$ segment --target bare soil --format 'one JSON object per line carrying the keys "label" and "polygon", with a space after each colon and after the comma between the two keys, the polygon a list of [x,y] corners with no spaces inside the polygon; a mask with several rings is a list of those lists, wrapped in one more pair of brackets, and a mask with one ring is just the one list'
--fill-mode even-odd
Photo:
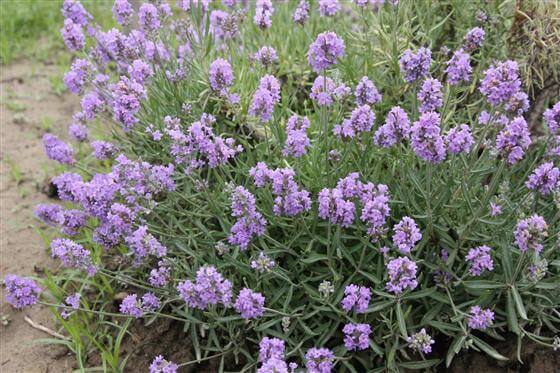
{"label": "bare soil", "polygon": [[[41,192],[54,165],[44,156],[41,139],[49,123],[53,127],[49,130],[58,135],[65,135],[69,118],[78,104],[77,99],[67,94],[59,96],[52,93],[50,78],[56,74],[56,68],[26,61],[19,61],[11,65],[0,67],[0,256],[0,268],[2,279],[8,272],[25,276],[40,276],[44,268],[55,269],[56,263],[49,258],[43,241],[31,225],[41,225],[33,216],[34,206],[47,201],[48,197]],[[65,347],[35,343],[37,339],[52,337],[32,327],[23,319],[27,314],[33,321],[52,329],[57,328],[47,307],[37,306],[21,311],[16,310],[6,303],[2,294],[0,305],[0,315],[10,320],[6,326],[0,324],[0,371],[8,373],[71,372],[73,360]]]}

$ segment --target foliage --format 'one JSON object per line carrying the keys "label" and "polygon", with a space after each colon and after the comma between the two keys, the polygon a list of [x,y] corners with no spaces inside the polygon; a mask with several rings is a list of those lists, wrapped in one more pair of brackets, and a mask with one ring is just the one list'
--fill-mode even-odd
{"label": "foliage", "polygon": [[[95,156],[82,144],[76,153],[64,143],[46,138],[47,154],[84,178],[69,182],[54,178],[61,198],[82,208],[90,216],[73,240],[90,252],[86,266],[79,247],[55,240],[50,248],[70,270],[53,275],[47,283],[55,305],[74,292],[89,294],[62,324],[71,337],[73,351],[82,357],[94,348],[102,351],[103,362],[118,371],[127,363],[119,357],[119,344],[132,317],[144,317],[147,329],[152,318],[170,318],[182,323],[199,362],[214,357],[232,369],[248,371],[272,361],[258,359],[258,344],[265,337],[279,338],[286,347],[280,358],[313,368],[313,358],[332,350],[336,371],[394,371],[447,365],[465,348],[480,350],[499,360],[507,359],[491,346],[508,332],[551,347],[559,326],[558,179],[556,140],[558,128],[546,117],[550,133],[547,139],[530,139],[522,114],[527,111],[514,62],[499,64],[507,55],[504,36],[512,20],[512,2],[484,3],[449,1],[435,3],[406,1],[362,8],[350,3],[332,17],[323,16],[314,2],[304,26],[291,20],[297,3],[275,4],[272,16],[266,13],[267,1],[245,10],[212,3],[206,12],[203,2],[164,20],[165,11],[154,7],[158,22],[150,18],[151,6],[141,7],[140,25],[145,32],[138,51],[132,41],[108,43],[134,34],[94,34],[83,52],[79,32],[71,23],[63,34],[67,45],[99,73],[109,74],[109,84],[88,69],[86,83],[79,83],[77,61],[67,77],[68,88],[84,95],[81,114],[73,116],[78,125],[96,117],[110,125],[112,144],[90,142]],[[345,44],[313,52],[337,54],[323,65],[307,62],[310,46],[324,31],[333,31]],[[409,115],[410,124],[390,146],[379,139],[397,104]],[[469,52],[471,73],[457,85],[448,81],[451,54],[462,47]],[[366,98],[376,118],[349,93],[367,76],[383,98]],[[129,317],[109,349],[97,339],[117,316]],[[413,54],[422,46],[430,49],[433,63],[422,66],[438,83],[418,75]],[[67,216],[56,208],[43,208],[38,214],[45,221],[68,229]],[[285,152],[289,137],[311,140],[301,158]],[[253,55],[265,45],[274,48],[279,62],[264,63]],[[121,315],[112,308],[113,296],[123,288],[138,295],[120,303]],[[478,22],[486,33],[482,45],[463,38]],[[293,114],[309,118],[309,128],[294,132]],[[277,78],[281,88],[278,96],[273,83],[264,88],[260,79],[268,73]],[[155,293],[160,304],[149,310],[141,295]],[[503,89],[493,92],[500,69],[508,70]],[[216,8],[227,12],[227,21],[219,25],[212,21]],[[343,333],[366,333],[367,344],[350,340]],[[154,53],[149,53],[151,40],[164,46]],[[80,15],[72,14],[73,25],[80,25]],[[165,281],[154,281],[154,270],[163,277]]]}

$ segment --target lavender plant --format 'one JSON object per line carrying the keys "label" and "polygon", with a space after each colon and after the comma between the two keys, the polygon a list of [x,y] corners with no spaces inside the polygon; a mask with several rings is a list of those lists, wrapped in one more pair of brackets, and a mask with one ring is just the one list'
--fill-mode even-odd
{"label": "lavender plant", "polygon": [[[515,61],[505,60],[500,22],[508,21],[502,7],[470,3],[460,7],[404,1],[306,2],[178,1],[176,10],[164,2],[144,3],[136,15],[127,0],[116,0],[112,11],[121,28],[102,31],[77,0],[65,0],[63,9],[66,20],[60,34],[76,58],[64,80],[71,92],[83,95],[81,110],[73,116],[73,125],[105,129],[96,138],[83,136],[76,150],[50,134],[44,137],[46,154],[66,168],[52,180],[62,201],[69,206],[38,206],[36,215],[51,226],[61,226],[64,237],[52,240],[52,252],[70,272],[62,272],[46,282],[52,294],[44,296],[74,339],[76,325],[86,326],[97,318],[118,317],[131,319],[168,318],[182,324],[195,352],[195,361],[171,361],[171,356],[154,356],[149,372],[175,372],[181,366],[216,358],[236,371],[283,372],[377,371],[428,368],[441,364],[450,365],[454,356],[468,347],[507,361],[491,344],[507,336],[551,346],[560,325],[558,232],[559,222],[559,96],[555,98],[543,117],[547,138],[532,135],[523,116],[530,108]],[[6,279],[8,300],[18,308],[38,302],[38,285],[13,276]],[[128,292],[116,311],[102,299],[122,290]],[[79,297],[92,284],[102,296]],[[492,23],[479,22],[482,11],[498,20]],[[122,369],[122,360],[105,358],[115,370]]]}

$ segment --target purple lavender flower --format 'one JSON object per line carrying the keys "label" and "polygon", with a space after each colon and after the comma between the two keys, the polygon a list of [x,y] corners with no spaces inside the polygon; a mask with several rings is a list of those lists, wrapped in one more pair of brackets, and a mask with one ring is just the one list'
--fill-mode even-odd
{"label": "purple lavender flower", "polygon": [[421,113],[435,111],[443,105],[443,101],[442,84],[436,79],[431,78],[427,78],[423,83],[417,95],[417,97],[420,102],[420,107],[419,109]]}
{"label": "purple lavender flower", "polygon": [[271,0],[257,0],[255,6],[255,14],[253,20],[254,24],[258,26],[259,28],[264,29],[270,28],[272,23],[270,18],[274,11]]}
{"label": "purple lavender flower", "polygon": [[510,97],[508,101],[505,105],[505,109],[509,112],[513,113],[516,115],[521,115],[529,109],[529,101],[528,96],[525,92],[519,91]]}
{"label": "purple lavender flower", "polygon": [[172,177],[174,172],[174,166],[170,164],[166,166],[162,165],[153,165],[147,162],[132,161],[122,154],[115,159],[111,174],[117,185],[118,191],[125,200],[133,208],[135,203],[142,202],[150,202],[155,195],[172,191],[175,189],[175,183]]}
{"label": "purple lavender flower", "polygon": [[173,14],[171,8],[169,4],[165,2],[163,2],[159,4],[159,9],[158,9],[160,16],[161,14],[162,19],[166,19],[171,17]]}
{"label": "purple lavender flower", "polygon": [[285,346],[284,341],[277,338],[270,338],[265,336],[261,340],[259,344],[259,362],[263,363],[271,359],[278,359],[283,360],[285,351]]}
{"label": "purple lavender flower", "polygon": [[95,230],[93,236],[94,241],[102,245],[107,249],[111,248],[121,243],[125,237],[131,233],[132,227],[132,223],[134,222],[136,215],[128,206],[120,203],[114,203],[105,211],[105,215],[101,219],[101,223]]}
{"label": "purple lavender flower", "polygon": [[333,189],[324,188],[318,195],[319,209],[319,216],[323,219],[329,219],[332,224],[337,224],[345,228],[350,226],[354,221],[356,208],[354,202],[344,199],[343,194],[340,190],[335,188]]}
{"label": "purple lavender flower", "polygon": [[501,214],[502,210],[502,206],[496,203],[492,202],[490,204],[490,214],[491,216],[495,216]]}
{"label": "purple lavender flower", "polygon": [[75,23],[70,19],[66,19],[64,22],[64,27],[60,29],[61,34],[64,40],[65,44],[69,50],[74,52],[81,51],[85,46],[85,37],[83,33],[82,29],[80,25]]}
{"label": "purple lavender flower", "polygon": [[339,179],[335,188],[342,192],[342,196],[345,198],[352,198],[361,196],[363,185],[359,178],[359,173],[356,172],[348,174],[346,177]]}
{"label": "purple lavender flower", "polygon": [[401,219],[399,223],[394,226],[393,242],[398,249],[404,254],[408,254],[418,241],[422,239],[422,235],[415,222],[412,218],[406,216]]}
{"label": "purple lavender flower", "polygon": [[63,319],[68,319],[72,313],[79,309],[80,304],[81,294],[80,293],[76,293],[67,297],[66,296],[64,307],[60,314]]}
{"label": "purple lavender flower", "polygon": [[268,167],[265,162],[259,162],[249,170],[249,175],[253,178],[255,186],[260,188],[265,186],[270,180],[270,174],[271,170]]}
{"label": "purple lavender flower", "polygon": [[251,104],[248,111],[250,115],[254,116],[259,118],[262,123],[266,123],[271,119],[274,108],[274,100],[271,94],[268,90],[262,89],[258,89],[255,93],[252,99]]}
{"label": "purple lavender flower", "polygon": [[15,308],[20,309],[31,306],[37,303],[39,299],[38,298],[41,290],[35,281],[12,274],[7,274],[4,279],[5,291],[5,300]]}
{"label": "purple lavender flower", "polygon": [[334,16],[341,8],[341,6],[338,0],[318,0],[319,6],[320,15],[323,16]]}
{"label": "purple lavender flower", "polygon": [[484,245],[469,250],[468,254],[465,258],[470,266],[469,270],[469,274],[473,276],[480,276],[485,270],[492,271],[493,269],[493,261],[489,251],[491,251],[490,247]]}
{"label": "purple lavender flower", "polygon": [[62,5],[61,12],[64,17],[71,19],[75,23],[81,26],[86,26],[92,18],[91,13],[90,15],[80,2],[81,1],[73,0],[65,0]]}
{"label": "purple lavender flower", "polygon": [[161,305],[159,299],[152,293],[150,292],[143,294],[141,303],[142,305],[142,309],[147,312],[154,312],[158,310],[160,306]]}
{"label": "purple lavender flower", "polygon": [[311,44],[308,53],[308,61],[315,72],[319,73],[335,64],[339,58],[343,58],[345,49],[344,41],[337,36],[334,32],[323,32],[317,36],[316,40]]}
{"label": "purple lavender flower", "polygon": [[119,310],[121,314],[131,316],[135,318],[140,318],[143,314],[142,305],[141,301],[137,299],[137,294],[133,294],[125,297],[120,305]]}
{"label": "purple lavender flower", "polygon": [[546,238],[548,234],[547,230],[548,226],[543,217],[535,214],[528,218],[520,220],[517,225],[514,233],[515,239],[520,251],[525,252],[531,249],[538,255],[543,248],[542,241]]}
{"label": "purple lavender flower", "polygon": [[342,124],[335,125],[333,129],[333,134],[340,138],[353,138],[360,135],[362,133],[371,131],[375,121],[375,114],[368,104],[356,108],[352,111],[350,119],[345,119]]}
{"label": "purple lavender flower", "polygon": [[420,116],[419,120],[414,123],[411,129],[411,142],[414,152],[420,157],[426,161],[435,164],[441,163],[445,157],[445,147],[444,142],[440,134],[440,114],[433,112],[425,112]]}
{"label": "purple lavender flower", "polygon": [[233,7],[238,4],[239,4],[241,0],[222,0],[222,4],[229,7]]}
{"label": "purple lavender flower", "polygon": [[537,190],[543,195],[547,195],[560,186],[560,169],[554,166],[553,162],[546,162],[537,167],[529,177],[526,183],[527,188],[533,190]]}
{"label": "purple lavender flower", "polygon": [[359,314],[365,313],[369,305],[371,298],[371,289],[367,287],[350,284],[345,287],[344,293],[344,297],[341,302],[342,309],[349,313],[354,307],[356,313]]}
{"label": "purple lavender flower", "polygon": [[142,85],[122,75],[118,83],[110,85],[111,94],[113,99],[111,104],[113,111],[113,118],[122,124],[125,131],[129,130],[139,121],[135,116],[140,109],[141,102],[146,96],[146,91]]}
{"label": "purple lavender flower", "polygon": [[469,126],[464,123],[449,130],[445,140],[447,147],[450,153],[454,154],[458,154],[462,152],[468,155],[474,143],[474,140]]}
{"label": "purple lavender flower", "polygon": [[47,157],[60,163],[65,164],[71,165],[75,163],[73,149],[57,137],[54,135],[46,133],[43,137],[43,143],[45,152]]}
{"label": "purple lavender flower", "polygon": [[163,261],[158,261],[158,267],[154,268],[150,271],[150,275],[148,280],[151,286],[160,288],[166,286],[168,282],[171,275],[171,271],[169,266]]}
{"label": "purple lavender flower", "polygon": [[101,96],[95,91],[91,91],[84,95],[81,101],[82,112],[85,120],[93,120],[97,113],[101,112],[103,108],[104,102]]}
{"label": "purple lavender flower", "polygon": [[226,307],[230,306],[232,295],[232,285],[230,281],[226,279],[212,266],[202,266],[197,272],[196,280],[194,283],[189,280],[180,283],[177,287],[179,294],[189,307],[205,310],[210,305],[214,305],[221,303]]}
{"label": "purple lavender flower", "polygon": [[263,273],[269,271],[275,266],[275,262],[263,252],[260,252],[257,258],[251,262],[251,268],[252,268],[261,273]]}
{"label": "purple lavender flower", "polygon": [[138,83],[143,84],[145,80],[153,75],[153,71],[150,65],[140,59],[136,59],[131,64],[128,69],[128,73],[131,79]]}
{"label": "purple lavender flower", "polygon": [[291,156],[298,158],[302,156],[306,153],[306,149],[310,146],[310,141],[307,135],[307,130],[311,124],[307,117],[300,117],[295,114],[289,118],[286,125],[286,143],[282,152],[284,156]]}
{"label": "purple lavender flower", "polygon": [[84,211],[74,209],[70,209],[62,212],[60,224],[61,226],[61,232],[68,235],[73,236],[77,235],[80,229],[86,226],[88,220],[88,216]]}
{"label": "purple lavender flower", "polygon": [[278,57],[275,49],[271,47],[267,46],[265,46],[258,50],[253,56],[253,59],[257,61],[265,67],[269,66],[278,61]]}
{"label": "purple lavender flower", "polygon": [[487,99],[490,104],[496,106],[508,102],[512,96],[520,90],[521,82],[519,78],[517,62],[509,60],[508,61],[500,62],[495,65],[491,65],[484,73],[484,77],[481,82],[480,91]]}
{"label": "purple lavender flower", "polygon": [[264,312],[264,308],[265,298],[261,293],[255,292],[248,288],[243,288],[239,293],[236,301],[234,306],[236,311],[241,314],[242,317],[246,319],[258,318],[263,316]]}
{"label": "purple lavender flower", "polygon": [[404,52],[403,56],[399,59],[400,68],[406,82],[411,83],[419,79],[428,75],[431,63],[432,62],[430,49],[421,46],[415,54],[409,49]]}
{"label": "purple lavender flower", "polygon": [[349,351],[358,350],[366,350],[369,346],[369,336],[371,333],[371,326],[368,324],[352,324],[350,323],[345,325],[343,329],[344,337],[344,342],[345,346]]}
{"label": "purple lavender flower", "polygon": [[274,110],[274,106],[280,101],[280,86],[278,81],[273,75],[265,75],[261,80],[258,88],[254,95],[248,111],[251,116],[259,117],[261,122],[264,123],[268,122],[271,118]]}
{"label": "purple lavender flower", "polygon": [[388,187],[383,184],[378,184],[368,183],[362,185],[362,189],[360,197],[362,204],[362,210],[360,218],[368,226],[368,233],[372,242],[377,242],[380,237],[388,231],[385,227],[386,221],[390,213],[389,201],[390,197]]}
{"label": "purple lavender flower", "polygon": [[308,1],[304,0],[301,0],[298,5],[298,6],[294,12],[292,17],[293,21],[297,24],[304,25],[306,22],[309,16],[309,9],[310,7]]}
{"label": "purple lavender flower", "polygon": [[144,44],[144,56],[146,60],[151,62],[164,61],[170,61],[171,57],[170,53],[162,41],[154,42],[150,40],[146,40]]}
{"label": "purple lavender flower", "polygon": [[113,15],[115,19],[120,25],[124,26],[129,24],[134,11],[132,5],[126,0],[115,0],[114,4],[112,8]]}
{"label": "purple lavender flower", "polygon": [[228,88],[233,85],[234,79],[232,68],[230,64],[225,59],[219,58],[211,63],[210,68],[210,85],[213,90],[222,94],[226,93]]}
{"label": "purple lavender flower", "polygon": [[[210,32],[213,36],[216,41],[224,40],[228,37],[233,37],[234,35],[226,31],[226,24],[229,20],[230,14],[224,11],[220,10],[213,10],[210,14]],[[237,33],[237,29],[233,32]]]}
{"label": "purple lavender flower", "polygon": [[275,105],[280,101],[280,84],[277,79],[277,78],[272,75],[267,75],[263,76],[260,80],[258,90],[265,90],[269,92]]}
{"label": "purple lavender flower", "polygon": [[496,148],[502,157],[506,157],[510,165],[515,164],[523,158],[525,152],[531,143],[530,133],[526,122],[523,117],[516,117],[500,131],[496,138]]}
{"label": "purple lavender flower", "polygon": [[158,11],[156,7],[152,4],[148,3],[143,3],[140,7],[138,11],[138,20],[140,25],[145,31],[150,32],[156,31],[161,25],[160,21],[158,17]]}
{"label": "purple lavender flower", "polygon": [[366,76],[364,76],[357,85],[355,89],[355,101],[356,105],[360,106],[366,104],[371,106],[381,101],[382,100],[382,96],[378,91],[376,87],[372,81]]}
{"label": "purple lavender flower", "polygon": [[53,227],[59,225],[62,219],[63,210],[62,207],[56,204],[38,204],[35,209],[35,215],[40,219],[46,224]]}
{"label": "purple lavender flower", "polygon": [[159,258],[166,256],[167,251],[166,247],[159,242],[155,237],[148,232],[148,226],[142,225],[129,236],[125,238],[125,242],[135,257],[135,262],[139,263],[149,255],[153,255]]}
{"label": "purple lavender flower", "polygon": [[93,150],[95,158],[102,160],[106,160],[112,158],[116,154],[118,150],[116,146],[110,142],[100,141],[92,141],[90,144]]}
{"label": "purple lavender flower", "polygon": [[560,101],[558,101],[553,107],[546,110],[543,115],[543,118],[546,123],[551,134],[556,135],[560,128]]}
{"label": "purple lavender flower", "polygon": [[378,145],[385,147],[390,147],[394,145],[399,141],[403,139],[408,139],[410,135],[410,122],[407,113],[399,106],[395,106],[387,114],[385,123],[379,127],[374,136],[374,142]]}
{"label": "purple lavender flower", "polygon": [[[178,365],[170,361],[165,360],[162,355],[157,355],[154,359],[150,365],[149,369],[149,373],[177,373]],[[187,2],[191,0],[181,0],[184,2]]]}
{"label": "purple lavender flower", "polygon": [[326,348],[312,348],[307,351],[305,356],[306,362],[306,368],[308,373],[330,373],[333,367],[335,356],[332,351]]}
{"label": "purple lavender flower", "polygon": [[271,358],[262,364],[262,366],[255,372],[260,373],[288,373],[288,367],[285,361],[281,359],[273,358]]}
{"label": "purple lavender flower", "polygon": [[432,346],[435,342],[429,334],[428,335],[426,331],[423,327],[419,332],[412,335],[407,338],[408,347],[416,351],[421,352],[425,354],[428,354],[432,352]]}
{"label": "purple lavender flower", "polygon": [[57,184],[59,196],[63,199],[68,198],[72,201],[78,201],[87,213],[93,216],[101,219],[105,217],[110,209],[118,187],[115,180],[111,175],[101,174],[96,174],[89,182],[85,183],[80,179],[78,180],[74,174],[63,174],[63,178],[59,179]]}
{"label": "purple lavender flower", "polygon": [[247,190],[241,186],[238,186],[234,191],[231,198],[232,215],[238,219],[232,227],[230,236],[228,238],[229,243],[233,245],[239,245],[242,251],[247,248],[253,237],[264,234],[266,226],[266,221],[262,215],[257,211],[255,197]]}
{"label": "purple lavender flower", "polygon": [[72,63],[70,71],[65,74],[63,79],[67,88],[71,92],[75,94],[80,94],[87,81],[88,77],[91,67],[89,61],[85,59],[77,59]]}
{"label": "purple lavender flower", "polygon": [[[222,139],[214,134],[212,127],[216,121],[215,117],[209,114],[203,113],[199,121],[192,123],[188,128],[186,133],[184,133],[178,123],[172,125],[166,132],[172,139],[171,153],[174,157],[177,164],[186,164],[186,174],[190,173],[194,170],[207,165],[211,168],[224,164],[234,157],[236,153],[243,151],[242,145],[236,146],[233,138]],[[172,121],[171,117],[166,117],[166,119]]]}
{"label": "purple lavender flower", "polygon": [[469,328],[473,329],[484,330],[488,328],[489,326],[493,324],[494,316],[494,312],[489,309],[483,309],[479,306],[472,306],[469,311],[470,314],[468,318],[468,324]]}
{"label": "purple lavender flower", "polygon": [[389,280],[386,285],[387,290],[396,294],[400,294],[407,289],[413,290],[417,287],[418,283],[416,279],[417,264],[406,257],[398,257],[398,258],[390,260],[387,266]]}
{"label": "purple lavender flower", "polygon": [[68,134],[77,141],[82,142],[86,141],[88,137],[88,131],[87,126],[84,125],[79,123],[72,123],[69,127]]}
{"label": "purple lavender flower", "polygon": [[87,271],[88,276],[93,276],[97,271],[96,267],[93,264],[90,251],[86,249],[81,245],[71,240],[63,238],[59,238],[51,241],[51,257],[60,259],[63,266],[69,268],[81,269]]}
{"label": "purple lavender flower", "polygon": [[334,91],[336,87],[332,79],[327,77],[319,76],[315,80],[312,87],[310,95],[311,98],[316,101],[319,106],[328,106],[332,105],[334,96]]}
{"label": "purple lavender flower", "polygon": [[447,75],[447,80],[450,85],[456,85],[462,81],[467,82],[470,80],[470,76],[472,72],[472,68],[470,64],[470,55],[462,50],[464,49],[460,49],[455,52],[450,60],[446,62],[447,66],[445,72]]}
{"label": "purple lavender flower", "polygon": [[82,185],[83,181],[82,177],[78,174],[72,173],[64,173],[57,176],[52,179],[52,183],[57,189],[57,194],[60,199],[64,201],[77,202],[77,194],[78,188]]}
{"label": "purple lavender flower", "polygon": [[479,48],[482,44],[484,40],[485,36],[485,33],[483,29],[479,27],[474,27],[473,29],[469,30],[465,36],[464,41],[465,39],[465,45],[467,49],[472,50]]}

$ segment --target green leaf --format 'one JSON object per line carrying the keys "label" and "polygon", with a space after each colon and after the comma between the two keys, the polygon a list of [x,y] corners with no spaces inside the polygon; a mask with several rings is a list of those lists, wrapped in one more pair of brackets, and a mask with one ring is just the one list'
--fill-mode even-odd
{"label": "green leaf", "polygon": [[518,291],[516,286],[511,287],[511,292],[513,296],[515,303],[517,311],[520,317],[525,320],[528,320],[526,311],[520,295]]}
{"label": "green leaf", "polygon": [[394,303],[394,301],[385,301],[381,302],[375,303],[369,306],[365,312],[366,314],[380,311],[388,307]]}
{"label": "green leaf", "polygon": [[447,353],[446,358],[446,367],[449,367],[455,355],[461,350],[466,339],[466,336],[458,336],[456,337],[455,337],[450,346]]}
{"label": "green leaf", "polygon": [[495,281],[483,280],[473,280],[471,281],[464,281],[463,283],[466,288],[473,289],[499,289],[504,287],[507,286],[503,284]]}
{"label": "green leaf", "polygon": [[413,292],[403,297],[402,299],[407,299],[407,300],[411,299],[415,299],[427,297],[431,295],[436,291],[436,287],[432,287],[432,288],[425,289],[415,292]]}
{"label": "green leaf", "polygon": [[518,335],[520,334],[520,330],[519,328],[517,316],[515,311],[513,298],[511,292],[508,291],[507,295],[506,314],[508,326],[509,330]]}
{"label": "green leaf", "polygon": [[299,260],[302,262],[308,264],[314,263],[320,261],[324,261],[328,260],[328,257],[326,255],[318,254],[314,254],[309,257],[301,259]]}
{"label": "green leaf", "polygon": [[494,359],[504,361],[508,361],[509,359],[498,352],[492,347],[482,340],[477,337],[473,336],[472,337],[475,345],[485,352]]}
{"label": "green leaf", "polygon": [[439,363],[441,361],[438,359],[431,359],[429,360],[418,361],[406,362],[401,362],[400,361],[399,366],[406,369],[425,369],[435,365]]}
{"label": "green leaf", "polygon": [[396,312],[398,324],[400,332],[403,337],[408,337],[406,325],[400,302],[397,302],[396,307]]}

